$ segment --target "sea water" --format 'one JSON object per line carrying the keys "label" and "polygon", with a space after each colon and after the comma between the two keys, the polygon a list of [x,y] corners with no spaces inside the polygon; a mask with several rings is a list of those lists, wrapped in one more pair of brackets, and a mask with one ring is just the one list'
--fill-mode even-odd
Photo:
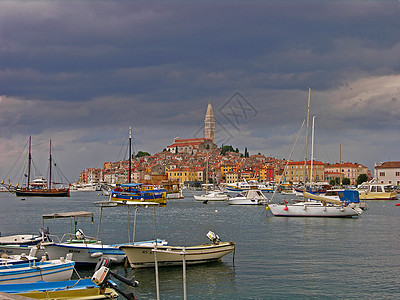
{"label": "sea water", "polygon": [[[120,207],[103,209],[100,229],[98,225],[100,210],[92,202],[108,199],[99,192],[73,192],[69,198],[20,198],[8,193],[0,192],[0,231],[2,235],[38,233],[42,225],[41,215],[60,212],[83,211],[95,212],[95,220],[80,220],[77,225],[88,235],[96,236],[98,231],[104,243],[119,243],[160,238],[168,240],[169,244],[187,246],[208,243],[206,233],[210,230],[216,233],[222,241],[233,241],[237,244],[235,252],[226,256],[219,262],[187,267],[186,274],[187,299],[325,299],[400,298],[400,208],[394,205],[399,201],[368,201],[369,208],[358,218],[343,219],[339,218],[299,218],[273,217],[264,206],[236,206],[221,202],[209,202],[205,204],[193,198],[193,194],[202,192],[186,190],[183,199],[169,200],[165,207],[132,208]],[[155,268],[137,269],[125,268],[121,265],[112,267],[114,271],[126,277],[134,276],[140,284],[135,289],[115,280],[124,292],[133,292],[138,299],[156,299]],[[159,287],[161,299],[183,299],[182,267],[159,268]],[[44,225],[49,228],[51,234],[60,236],[76,227],[68,220],[46,220]],[[92,276],[93,268],[78,270],[81,276]],[[275,199],[280,199],[285,196],[276,195]]]}

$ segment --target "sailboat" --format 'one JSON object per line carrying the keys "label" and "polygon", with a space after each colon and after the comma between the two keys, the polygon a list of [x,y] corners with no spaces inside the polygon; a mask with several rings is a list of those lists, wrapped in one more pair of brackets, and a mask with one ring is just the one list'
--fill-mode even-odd
{"label": "sailboat", "polygon": [[[348,206],[342,201],[316,195],[306,191],[306,185],[305,183],[303,193],[303,201],[292,203],[290,203],[285,200],[283,204],[270,203],[268,206],[274,216],[299,217],[352,217],[361,215],[362,210],[355,207]],[[305,179],[307,175],[307,146],[308,142],[309,120],[311,89],[309,89],[307,111],[307,127],[305,151],[305,157],[304,175]]]}
{"label": "sailboat", "polygon": [[219,190],[210,191],[209,193],[208,188],[208,183],[209,179],[208,174],[208,159],[209,157],[208,152],[207,150],[206,165],[206,183],[205,185],[206,189],[206,193],[204,194],[198,195],[194,195],[195,200],[200,201],[224,201],[228,199],[230,197],[227,195]]}
{"label": "sailboat", "polygon": [[166,204],[167,193],[166,189],[155,187],[152,185],[147,185],[140,183],[132,183],[131,178],[132,166],[131,168],[132,150],[132,131],[130,126],[129,131],[129,150],[128,173],[128,182],[123,184],[117,184],[116,188],[110,190],[110,200],[115,201],[121,203],[125,203],[129,202],[131,204],[137,203],[158,204]]}
{"label": "sailboat", "polygon": [[[18,187],[18,184],[14,187],[9,186],[9,191],[15,192],[16,196],[23,197],[39,196],[40,197],[70,197],[70,192],[69,188],[58,188],[52,187],[52,168],[53,160],[52,162],[51,143],[51,138],[49,145],[49,181],[42,177],[37,178],[31,181],[31,174],[32,156],[31,152],[32,144],[32,140],[30,135],[29,140],[28,164],[27,185],[24,187]],[[0,182],[4,185],[4,181]]]}

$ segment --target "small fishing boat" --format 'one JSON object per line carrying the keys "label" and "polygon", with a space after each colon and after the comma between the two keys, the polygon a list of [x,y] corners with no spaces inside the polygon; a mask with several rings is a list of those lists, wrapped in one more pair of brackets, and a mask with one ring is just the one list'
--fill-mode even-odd
{"label": "small fishing boat", "polygon": [[183,257],[187,265],[188,264],[197,264],[206,263],[219,260],[224,256],[235,250],[235,243],[231,241],[229,242],[221,242],[218,237],[212,232],[208,232],[207,235],[214,243],[210,243],[196,246],[183,247],[185,246],[170,246],[156,245],[152,246],[146,245],[124,245],[119,248],[126,253],[130,266],[133,268],[138,268],[151,267],[155,265],[155,255],[156,257],[158,266],[166,266],[183,265]]}
{"label": "small fishing boat", "polygon": [[118,298],[118,293],[113,289],[108,287],[103,289],[102,287],[98,286],[89,278],[84,279],[49,282],[39,281],[34,283],[12,284],[6,284],[0,285],[0,291],[5,293],[36,299],[80,299],[114,299]]}
{"label": "small fishing boat", "polygon": [[14,264],[5,264],[0,266],[0,284],[11,283],[31,283],[39,281],[61,281],[70,279],[73,273],[75,262],[70,260],[71,254],[65,259],[63,258],[55,260],[42,260],[38,262],[29,262]]}
{"label": "small fishing boat", "polygon": [[110,200],[122,203],[125,202],[153,202],[161,204],[166,204],[166,200],[167,198],[166,194],[166,190],[162,188],[156,188],[152,185],[145,185],[141,183],[127,183],[118,185],[116,188],[110,190]]}
{"label": "small fishing boat", "polygon": [[[90,218],[93,225],[93,221],[94,213],[90,212],[80,211],[78,212],[68,212],[42,215],[42,225],[44,228],[44,220],[55,219],[60,219],[71,218],[71,224],[74,224],[74,233],[65,233],[58,243],[54,241],[42,242],[41,245],[47,253],[50,259],[54,259],[65,256],[69,253],[73,253],[73,259],[77,265],[97,264],[100,257],[108,257],[115,263],[123,263],[125,259],[125,253],[118,248],[123,244],[105,244],[99,239],[99,235],[101,220],[101,215],[100,217],[97,237],[92,237],[85,234],[82,229],[77,228],[78,218]],[[100,206],[101,210],[104,207],[114,207],[118,204],[114,202],[95,202],[95,204]],[[155,243],[155,239],[148,241],[139,241],[134,243],[138,245],[147,245],[151,246]],[[169,244],[164,240],[158,238],[157,243],[161,245]]]}
{"label": "small fishing boat", "polygon": [[230,198],[226,202],[230,205],[256,205],[267,204],[268,200],[262,192],[258,189],[249,189],[251,190],[246,190],[239,193],[236,197]]}

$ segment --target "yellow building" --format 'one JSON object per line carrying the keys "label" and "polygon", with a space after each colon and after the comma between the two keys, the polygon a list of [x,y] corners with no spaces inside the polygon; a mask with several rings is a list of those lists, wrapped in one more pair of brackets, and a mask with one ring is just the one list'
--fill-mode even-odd
{"label": "yellow building", "polygon": [[[296,162],[290,161],[285,172],[285,180],[292,182],[305,182],[305,180],[310,181],[309,177],[311,176],[311,161],[307,161],[307,176],[305,176],[304,167],[304,161]],[[312,173],[312,177],[311,182],[322,182],[325,180],[324,175],[324,163],[317,161],[313,161]]]}
{"label": "yellow building", "polygon": [[170,180],[175,180],[180,182],[178,183],[184,184],[185,182],[204,181],[204,176],[205,168],[200,167],[196,168],[186,167],[181,167],[183,168],[170,169],[172,170],[167,170],[168,178]]}

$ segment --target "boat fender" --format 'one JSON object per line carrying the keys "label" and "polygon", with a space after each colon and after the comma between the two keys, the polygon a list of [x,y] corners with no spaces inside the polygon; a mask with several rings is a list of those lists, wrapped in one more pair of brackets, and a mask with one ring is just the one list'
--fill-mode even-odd
{"label": "boat fender", "polygon": [[303,205],[303,210],[306,210],[307,206],[305,205]]}
{"label": "boat fender", "polygon": [[92,253],[90,256],[93,258],[98,258],[102,256],[104,254],[101,252],[94,252],[96,253]]}
{"label": "boat fender", "polygon": [[284,208],[285,211],[288,211],[288,207],[286,205]]}
{"label": "boat fender", "polygon": [[69,261],[72,261],[73,253],[68,253],[67,255],[66,253],[65,259]]}
{"label": "boat fender", "polygon": [[341,207],[341,211],[343,212],[344,211],[344,207]]}

